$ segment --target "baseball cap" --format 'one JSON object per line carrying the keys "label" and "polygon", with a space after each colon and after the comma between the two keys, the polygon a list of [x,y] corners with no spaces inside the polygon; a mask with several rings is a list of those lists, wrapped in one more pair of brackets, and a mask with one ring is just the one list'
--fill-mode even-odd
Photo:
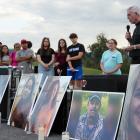
{"label": "baseball cap", "polygon": [[89,96],[89,101],[92,101],[94,99],[99,101],[100,103],[101,101],[101,97],[98,95],[94,95],[90,97]]}
{"label": "baseball cap", "polygon": [[29,42],[28,41],[24,39],[22,39],[21,42],[21,44],[25,44]]}

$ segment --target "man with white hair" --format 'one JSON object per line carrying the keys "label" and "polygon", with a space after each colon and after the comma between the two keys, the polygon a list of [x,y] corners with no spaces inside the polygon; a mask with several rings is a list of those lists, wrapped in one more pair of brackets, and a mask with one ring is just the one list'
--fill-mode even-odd
{"label": "man with white hair", "polygon": [[127,11],[127,17],[129,21],[131,24],[135,24],[136,25],[136,29],[135,27],[132,37],[130,32],[126,32],[125,38],[127,39],[130,44],[131,45],[124,49],[124,50],[129,52],[129,56],[132,58],[132,62],[130,63],[135,64],[140,64],[140,8],[136,6],[132,6],[128,8]]}

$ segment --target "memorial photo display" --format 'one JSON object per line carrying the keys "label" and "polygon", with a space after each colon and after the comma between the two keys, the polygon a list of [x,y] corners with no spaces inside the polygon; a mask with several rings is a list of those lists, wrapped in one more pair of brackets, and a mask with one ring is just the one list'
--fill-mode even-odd
{"label": "memorial photo display", "polygon": [[121,114],[124,97],[124,93],[110,92],[85,91],[75,90],[73,93],[73,95],[70,112],[66,131],[69,132],[71,138],[74,138],[78,140],[115,140],[116,135],[120,118]]}
{"label": "memorial photo display", "polygon": [[10,79],[10,75],[0,75],[0,105],[2,101],[2,97],[3,98],[5,92]]}
{"label": "memorial photo display", "polygon": [[70,81],[71,77],[69,76],[55,76],[51,77],[48,77],[45,81],[41,91],[40,92],[39,96],[34,107],[29,116],[30,120],[30,125],[29,125],[31,132],[38,134],[38,132],[39,128],[43,128],[45,136],[48,136],[50,132],[52,126],[58,110],[59,108],[65,93]]}
{"label": "memorial photo display", "polygon": [[27,125],[29,112],[31,111],[31,109],[34,104],[37,94],[39,90],[39,86],[41,81],[42,75],[43,74],[23,74],[21,77],[20,82],[18,86],[18,87],[14,100],[11,111],[8,122],[8,125],[12,125],[12,126],[20,128],[25,129],[26,125]]}
{"label": "memorial photo display", "polygon": [[125,100],[124,107],[122,115],[122,117],[119,130],[119,134],[117,140],[140,140],[140,65],[131,65],[129,74],[127,87]]}

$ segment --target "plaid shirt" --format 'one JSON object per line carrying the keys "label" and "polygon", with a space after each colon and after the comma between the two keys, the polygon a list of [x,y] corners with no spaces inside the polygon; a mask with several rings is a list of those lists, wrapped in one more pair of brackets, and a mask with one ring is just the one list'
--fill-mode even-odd
{"label": "plaid shirt", "polygon": [[88,116],[89,115],[85,114],[80,117],[76,132],[75,138],[81,140],[99,140],[100,138],[100,133],[103,126],[103,118],[99,115],[98,115],[96,123],[94,124],[92,128],[89,128],[88,125],[88,120],[87,122],[88,118]]}

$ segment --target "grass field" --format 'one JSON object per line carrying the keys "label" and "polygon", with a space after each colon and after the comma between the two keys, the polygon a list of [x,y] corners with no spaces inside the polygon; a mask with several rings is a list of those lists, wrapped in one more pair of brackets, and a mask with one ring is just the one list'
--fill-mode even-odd
{"label": "grass field", "polygon": [[97,75],[103,73],[101,71],[97,69],[89,68],[84,67],[83,69],[84,73],[84,75]]}

